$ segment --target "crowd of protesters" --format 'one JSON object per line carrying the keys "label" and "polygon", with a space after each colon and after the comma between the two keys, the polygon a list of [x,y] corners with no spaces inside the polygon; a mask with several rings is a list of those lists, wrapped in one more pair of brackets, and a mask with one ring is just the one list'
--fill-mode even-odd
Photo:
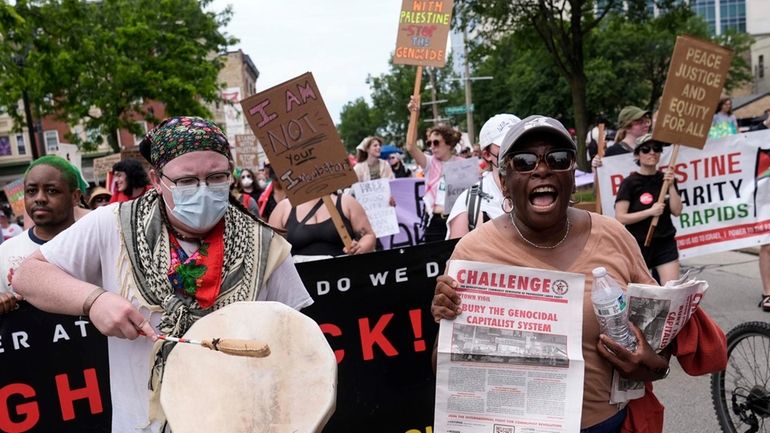
{"label": "crowd of protesters", "polygon": [[[0,247],[0,314],[12,311],[22,297],[48,311],[89,316],[99,330],[110,337],[111,350],[145,357],[142,365],[120,365],[133,372],[130,379],[114,377],[116,385],[131,390],[115,398],[138,399],[138,385],[159,380],[155,375],[162,349],[149,340],[140,347],[125,344],[143,335],[154,338],[156,330],[179,337],[206,310],[227,305],[235,292],[243,299],[280,301],[300,310],[312,302],[297,275],[291,256],[333,256],[369,253],[379,245],[363,207],[347,190],[329,196],[354,242],[344,246],[320,198],[293,206],[268,160],[259,167],[235,167],[225,135],[212,122],[196,117],[169,118],[147,134],[140,149],[148,164],[127,158],[112,166],[111,184],[89,188],[76,168],[60,157],[47,156],[34,161],[24,175],[24,206],[33,225],[24,230],[5,213],[0,213],[3,243]],[[623,282],[653,282],[649,270],[656,269],[661,284],[679,277],[678,255],[671,218],[683,210],[675,182],[671,183],[665,203],[655,203],[663,182],[674,180],[657,169],[664,144],[649,136],[654,116],[642,108],[627,105],[619,113],[614,144],[607,148],[606,156],[631,153],[640,169],[621,183],[615,207],[617,222],[569,207],[577,158],[573,134],[553,118],[502,113],[489,118],[482,127],[477,148],[465,142],[459,129],[441,124],[427,130],[421,143],[407,140],[405,147],[413,162],[407,164],[404,151],[376,136],[365,137],[358,145],[355,172],[360,182],[421,176],[426,184],[421,198],[423,243],[463,237],[453,257],[494,259],[507,250],[512,264],[537,267],[536,259],[559,271],[572,269],[569,257],[590,242],[603,242],[591,227],[599,227],[624,240],[620,253],[633,266],[616,272]],[[587,369],[593,371],[592,401],[584,402],[584,429],[609,422],[618,427],[627,417],[626,411],[604,403],[608,365],[619,367],[618,348],[610,344],[611,352],[594,345],[599,331],[590,327]],[[479,156],[478,182],[462,193],[450,209],[446,200],[446,162]],[[666,378],[670,352],[658,356],[643,344],[640,358],[629,369],[628,377],[648,381]],[[459,308],[454,281],[440,278],[433,304],[434,317],[454,318]],[[714,115],[712,138],[738,132],[729,99],[724,99]],[[764,290],[759,307],[770,312],[770,247],[763,245],[759,260]],[[122,431],[149,417],[145,407],[114,418],[112,425]],[[655,215],[661,219],[651,247],[643,247],[643,232]],[[186,306],[169,306],[163,298],[167,284]],[[182,277],[187,266],[201,267],[203,277],[190,280]],[[259,271],[242,267],[244,254],[252,256]],[[511,241],[503,252],[492,242],[501,236]],[[239,274],[223,275],[223,264],[239,268]],[[602,158],[596,154],[591,160],[592,167],[602,166]],[[161,270],[170,255],[172,263],[168,273]],[[577,271],[588,275],[591,267],[584,263]],[[554,178],[554,184],[541,185],[544,178]],[[553,218],[545,214],[554,207],[558,210]],[[129,274],[117,275],[118,264]],[[768,119],[755,129],[768,129]],[[47,290],[56,279],[58,290]],[[110,269],[100,264],[108,256]],[[94,253],[101,258],[89,265]],[[144,283],[134,288],[127,281]],[[413,100],[408,109],[418,109]],[[595,257],[598,264],[607,257]]]}

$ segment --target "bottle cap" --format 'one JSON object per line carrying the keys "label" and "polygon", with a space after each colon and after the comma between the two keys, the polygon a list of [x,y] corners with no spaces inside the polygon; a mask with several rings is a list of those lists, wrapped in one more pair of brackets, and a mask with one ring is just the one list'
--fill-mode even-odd
{"label": "bottle cap", "polygon": [[605,276],[606,276],[607,272],[605,268],[603,267],[597,267],[593,269],[592,273],[595,278],[599,278]]}

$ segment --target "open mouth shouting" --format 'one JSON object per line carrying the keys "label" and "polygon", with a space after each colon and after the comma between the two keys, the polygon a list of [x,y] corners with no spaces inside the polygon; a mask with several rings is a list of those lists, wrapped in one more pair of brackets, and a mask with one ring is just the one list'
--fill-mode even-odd
{"label": "open mouth shouting", "polygon": [[550,185],[535,187],[529,194],[529,201],[535,210],[542,211],[548,211],[555,207],[558,195],[556,188]]}

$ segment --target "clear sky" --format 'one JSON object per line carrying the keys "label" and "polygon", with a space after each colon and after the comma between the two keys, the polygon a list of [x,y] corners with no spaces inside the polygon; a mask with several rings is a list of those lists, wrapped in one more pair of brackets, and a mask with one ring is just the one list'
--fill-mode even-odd
{"label": "clear sky", "polygon": [[359,97],[369,98],[370,90],[365,81],[369,74],[375,76],[388,71],[388,61],[395,48],[398,21],[401,5],[401,0],[214,0],[208,9],[218,11],[231,4],[234,14],[225,32],[241,41],[231,49],[241,49],[250,56],[260,72],[256,91],[264,90],[308,71],[312,72],[334,122],[338,124],[340,112],[344,104]]}

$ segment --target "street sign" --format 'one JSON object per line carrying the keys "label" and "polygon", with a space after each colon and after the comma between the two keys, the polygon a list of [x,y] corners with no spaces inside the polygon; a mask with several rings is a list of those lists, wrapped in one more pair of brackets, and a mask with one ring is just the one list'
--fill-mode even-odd
{"label": "street sign", "polygon": [[[467,111],[467,106],[463,105],[461,106],[453,106],[445,107],[444,110],[446,115],[452,115],[465,114]],[[470,106],[470,111],[473,112],[474,110],[474,106],[472,103]]]}

